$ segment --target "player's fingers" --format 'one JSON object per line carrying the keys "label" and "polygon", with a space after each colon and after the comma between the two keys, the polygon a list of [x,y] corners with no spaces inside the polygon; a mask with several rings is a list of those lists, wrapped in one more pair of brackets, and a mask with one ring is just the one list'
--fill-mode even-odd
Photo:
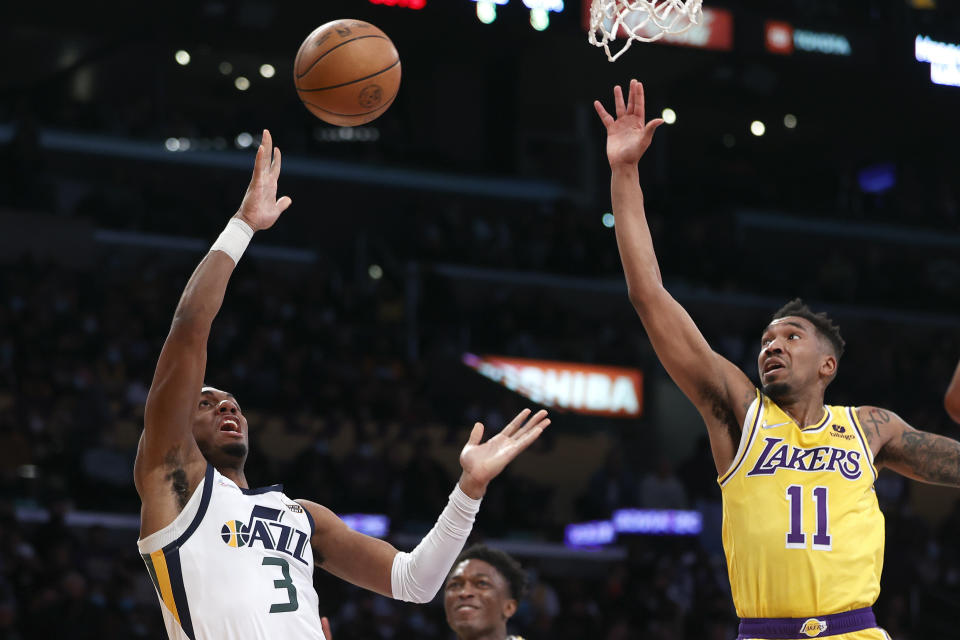
{"label": "player's fingers", "polygon": [[536,441],[550,423],[549,419],[540,425],[526,432],[520,437],[514,440],[515,444],[515,455],[516,455],[523,451]]}
{"label": "player's fingers", "polygon": [[277,201],[276,205],[279,213],[281,213],[287,209],[292,203],[292,199],[288,196],[283,196]]}
{"label": "player's fingers", "polygon": [[510,423],[508,423],[501,433],[506,436],[510,436],[517,431],[531,413],[530,409],[524,409],[516,415]]}
{"label": "player's fingers", "polygon": [[264,146],[268,153],[268,159],[270,159],[272,155],[273,146],[272,141],[272,137],[268,129],[264,129],[262,134],[261,143]]}
{"label": "player's fingers", "polygon": [[665,121],[661,118],[657,118],[646,124],[646,130],[651,138],[658,127],[659,128]]}
{"label": "player's fingers", "polygon": [[626,107],[624,102],[622,88],[617,84],[614,89],[615,105],[615,110],[617,118],[622,117],[626,112]]}
{"label": "player's fingers", "polygon": [[255,181],[263,171],[263,166],[264,162],[265,152],[263,145],[260,145],[257,150],[255,157],[255,162],[253,175],[252,177],[252,181]]}
{"label": "player's fingers", "polygon": [[626,114],[636,114],[636,79],[631,79],[628,89],[627,101],[627,105]]}
{"label": "player's fingers", "polygon": [[636,112],[640,119],[641,123],[645,121],[645,97],[643,84],[637,81],[635,89],[636,95],[635,104]]}
{"label": "player's fingers", "polygon": [[332,640],[332,632],[328,618],[324,616],[321,619],[321,626],[322,632],[326,639],[327,640]]}
{"label": "player's fingers", "polygon": [[522,437],[527,432],[542,426],[546,423],[550,423],[547,417],[547,413],[545,410],[541,410],[527,421],[522,428],[511,434],[514,439]]}
{"label": "player's fingers", "polygon": [[608,128],[614,123],[614,118],[608,113],[600,102],[601,101],[594,101],[594,107],[604,126]]}
{"label": "player's fingers", "polygon": [[468,444],[473,445],[479,444],[483,436],[484,428],[481,422],[476,422],[471,432],[470,436],[468,440]]}
{"label": "player's fingers", "polygon": [[274,176],[278,176],[280,171],[281,165],[281,152],[278,147],[274,149],[273,159],[271,167]]}

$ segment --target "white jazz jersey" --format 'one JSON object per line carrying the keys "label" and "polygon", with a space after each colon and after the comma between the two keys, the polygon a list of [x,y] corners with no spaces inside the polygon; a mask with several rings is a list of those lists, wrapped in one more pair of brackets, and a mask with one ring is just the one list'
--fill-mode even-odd
{"label": "white jazz jersey", "polygon": [[251,640],[255,639],[324,640],[318,608],[318,597],[313,585],[313,558],[310,542],[314,527],[312,519],[303,507],[283,494],[281,485],[257,489],[242,489],[208,464],[204,478],[181,513],[170,525],[138,542],[138,547],[157,592],[167,632],[171,640]]}

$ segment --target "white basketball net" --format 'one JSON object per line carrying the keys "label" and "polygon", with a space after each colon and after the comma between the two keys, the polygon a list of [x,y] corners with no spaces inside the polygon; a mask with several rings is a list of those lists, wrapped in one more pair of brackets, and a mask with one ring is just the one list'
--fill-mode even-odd
{"label": "white basketball net", "polygon": [[[667,35],[682,34],[702,21],[702,0],[591,0],[589,43],[604,49],[610,62],[614,61],[627,51],[634,41],[653,42]],[[611,54],[610,45],[620,34],[626,34],[626,42],[616,54]]]}

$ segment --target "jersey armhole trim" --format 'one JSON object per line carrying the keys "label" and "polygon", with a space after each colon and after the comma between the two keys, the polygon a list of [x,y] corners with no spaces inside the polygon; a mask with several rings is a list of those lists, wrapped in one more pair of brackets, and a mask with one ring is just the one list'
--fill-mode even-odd
{"label": "jersey armhole trim", "polygon": [[[751,404],[744,419],[744,428],[741,435],[740,443],[732,464],[726,472],[718,477],[718,482],[722,488],[729,479],[734,476],[741,465],[742,465],[759,429],[759,419],[763,411],[763,406],[762,395],[758,389],[756,392],[757,396]],[[751,427],[750,414],[751,410],[755,411]]]}
{"label": "jersey armhole trim", "polygon": [[295,500],[302,507],[307,518],[310,526],[310,537],[313,538],[315,531],[315,522],[313,517],[308,508],[300,502]]}
{"label": "jersey armhole trim", "polygon": [[208,508],[211,497],[214,481],[214,466],[208,462],[207,468],[205,473],[203,490],[199,507],[193,519],[190,524],[180,536],[172,542],[163,547],[165,553],[171,550],[181,547],[189,538],[199,526]]}
{"label": "jersey armhole trim", "polygon": [[876,481],[878,473],[874,461],[874,455],[870,447],[864,431],[859,421],[855,407],[846,407],[848,414],[857,434],[867,462],[873,475],[874,481]]}

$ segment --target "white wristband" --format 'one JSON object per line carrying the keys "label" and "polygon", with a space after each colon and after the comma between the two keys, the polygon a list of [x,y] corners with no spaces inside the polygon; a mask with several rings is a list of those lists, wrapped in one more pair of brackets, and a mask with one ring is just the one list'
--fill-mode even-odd
{"label": "white wristband", "polygon": [[391,585],[393,597],[399,600],[420,603],[429,602],[436,595],[471,531],[474,520],[482,500],[471,498],[464,493],[457,484],[450,496],[449,502],[433,528],[411,553],[400,552],[395,556],[391,573]]}
{"label": "white wristband", "polygon": [[211,247],[211,251],[221,251],[225,253],[233,260],[236,265],[246,249],[254,233],[251,227],[245,222],[238,218],[234,217],[230,219],[225,228]]}

